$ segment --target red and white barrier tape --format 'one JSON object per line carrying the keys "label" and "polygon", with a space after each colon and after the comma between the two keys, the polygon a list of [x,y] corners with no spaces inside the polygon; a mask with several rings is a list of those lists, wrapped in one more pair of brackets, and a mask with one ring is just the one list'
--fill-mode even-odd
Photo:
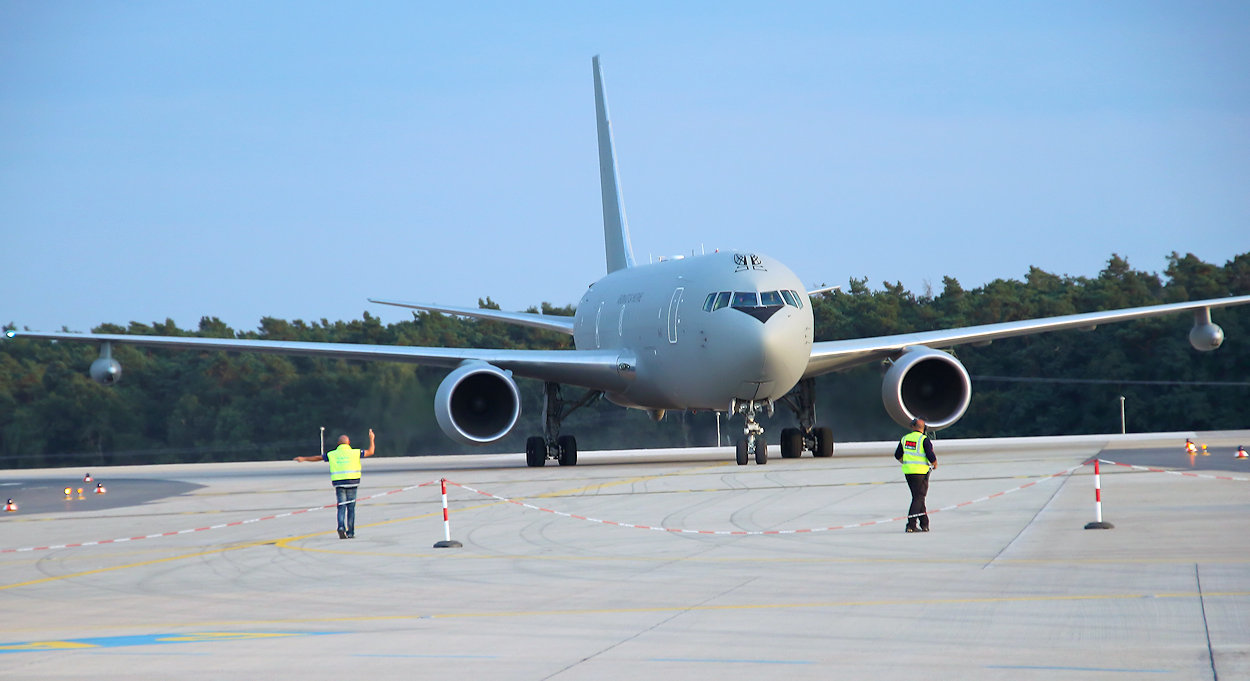
{"label": "red and white barrier tape", "polygon": [[[0,549],[0,554],[73,548],[120,543],[140,540],[174,536],[243,525],[264,521],[295,516],[304,513],[338,507],[338,502],[325,505],[249,519],[195,528],[139,536],[45,546]],[[357,502],[386,496],[439,483],[436,480],[358,498]]]}
{"label": "red and white barrier tape", "polygon": [[[359,498],[356,501],[364,501],[442,483],[455,486],[477,494],[522,507],[573,519],[613,526],[680,534],[748,536],[803,534],[857,528],[902,521],[911,517],[906,515],[835,526],[782,530],[703,530],[659,527],[599,519],[537,506],[520,500],[500,496],[449,480],[434,480]],[[232,522],[146,535],[93,541],[31,547],[0,549],[1,554],[96,546],[187,534],[250,524],[263,521],[296,516],[304,513],[338,507],[337,502],[320,506]],[[927,511],[929,515],[945,511],[949,511],[998,498],[1069,474],[1086,464],[1082,463],[1059,472],[1047,475],[1016,487],[975,499]],[[1146,469],[1162,472],[1173,472],[1160,469]],[[1102,460],[1106,463],[1123,464]],[[1219,478],[1238,480],[1242,478]]]}
{"label": "red and white barrier tape", "polygon": [[[447,483],[477,494],[508,503],[539,511],[573,519],[614,526],[679,534],[746,536],[803,534],[865,527],[906,520],[908,515],[885,519],[879,519],[852,524],[815,528],[749,531],[745,530],[701,530],[659,527],[592,518],[587,516],[564,512],[538,506],[519,500],[500,496],[448,480]],[[1034,486],[1055,478],[1066,476],[1085,465],[1084,462],[1060,472],[1045,476],[1014,488],[1002,491],[976,499],[947,506],[926,512],[931,515],[939,512],[952,510],[997,498]]]}
{"label": "red and white barrier tape", "polygon": [[1185,471],[1181,471],[1128,464],[1104,459],[1099,459],[1102,463],[1146,471],[1164,473],[1188,477],[1236,481],[1245,481],[1250,482],[1250,478],[1246,478],[1225,476],[1202,474]]}

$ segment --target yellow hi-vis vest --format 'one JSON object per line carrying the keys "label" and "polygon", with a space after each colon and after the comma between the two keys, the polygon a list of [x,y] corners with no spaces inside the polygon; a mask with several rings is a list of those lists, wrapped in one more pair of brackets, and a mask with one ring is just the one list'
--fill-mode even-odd
{"label": "yellow hi-vis vest", "polygon": [[340,444],[337,448],[327,453],[327,458],[330,466],[331,480],[336,481],[361,478],[361,467],[360,463],[361,451],[346,444]]}
{"label": "yellow hi-vis vest", "polygon": [[925,474],[929,472],[930,466],[924,451],[924,443],[926,436],[921,432],[915,431],[903,437],[901,441],[903,452],[901,462],[904,475],[911,474]]}

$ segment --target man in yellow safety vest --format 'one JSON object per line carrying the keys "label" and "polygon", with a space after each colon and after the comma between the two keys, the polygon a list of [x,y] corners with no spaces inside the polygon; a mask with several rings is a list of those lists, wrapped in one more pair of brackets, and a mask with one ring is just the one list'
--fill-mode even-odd
{"label": "man in yellow safety vest", "polygon": [[298,462],[327,461],[330,465],[331,480],[336,493],[337,505],[337,530],[340,539],[354,538],[355,506],[361,474],[361,458],[375,455],[375,437],[373,429],[369,429],[369,447],[365,450],[351,448],[349,437],[345,434],[339,436],[337,448],[319,456],[298,456],[293,459]]}
{"label": "man in yellow safety vest", "polygon": [[901,439],[894,455],[901,463],[903,472],[911,493],[912,498],[908,513],[906,532],[929,532],[929,523],[925,502],[929,481],[929,472],[938,466],[931,441],[925,434],[925,421],[921,418],[916,418],[911,422],[913,430]]}

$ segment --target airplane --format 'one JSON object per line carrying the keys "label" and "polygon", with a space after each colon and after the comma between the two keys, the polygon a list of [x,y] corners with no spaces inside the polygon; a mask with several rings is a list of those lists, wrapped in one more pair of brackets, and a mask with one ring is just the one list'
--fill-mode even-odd
{"label": "airplane", "polygon": [[[1211,321],[1210,309],[1250,303],[1249,295],[866,338],[815,341],[811,296],[828,289],[806,291],[799,278],[779,260],[754,250],[726,250],[644,264],[635,260],[620,190],[613,138],[599,57],[592,57],[607,275],[590,285],[569,317],[377,299],[373,303],[523,325],[572,335],[574,350],[531,350],[425,347],[7,330],[7,337],[98,343],[102,349],[88,370],[95,382],[108,385],[120,380],[123,368],[111,355],[112,344],[214,351],[265,352],[287,355],[417,363],[451,369],[435,393],[434,410],[439,427],[454,441],[479,445],[498,441],[514,429],[521,415],[517,377],[543,381],[545,398],[541,434],[526,439],[526,465],[539,468],[551,459],[564,466],[577,464],[576,437],[560,433],[563,420],[573,411],[601,397],[623,407],[644,410],[659,421],[668,410],[704,410],[743,416],[743,433],[734,446],[737,465],[768,462],[768,444],[759,417],[782,405],[794,411],[799,427],[782,429],[778,443],[782,458],[793,458],[808,450],[818,458],[834,454],[832,429],[815,423],[814,381],[817,376],[871,363],[883,363],[882,401],[891,418],[905,428],[918,416],[934,431],[951,426],[964,415],[972,395],[971,376],[947,349],[961,344],[985,344],[1000,339],[1189,312],[1195,320],[1188,339],[1197,351],[1211,351],[1223,344],[1224,331]],[[581,388],[581,396],[565,399],[563,387]]]}

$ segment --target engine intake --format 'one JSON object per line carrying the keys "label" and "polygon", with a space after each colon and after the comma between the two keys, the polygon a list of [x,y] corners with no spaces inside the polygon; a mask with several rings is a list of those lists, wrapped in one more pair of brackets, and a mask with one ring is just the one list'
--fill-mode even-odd
{"label": "engine intake", "polygon": [[882,395],[884,407],[894,421],[907,428],[914,417],[923,418],[931,429],[940,429],[952,425],[964,415],[971,398],[971,380],[964,366],[949,353],[925,347],[907,349],[890,367],[883,380]]}
{"label": "engine intake", "polygon": [[440,427],[447,436],[458,442],[475,445],[487,444],[499,440],[512,430],[520,416],[520,396],[518,388],[510,373],[483,361],[470,361],[462,364],[444,379],[436,392],[434,406],[436,419]]}

